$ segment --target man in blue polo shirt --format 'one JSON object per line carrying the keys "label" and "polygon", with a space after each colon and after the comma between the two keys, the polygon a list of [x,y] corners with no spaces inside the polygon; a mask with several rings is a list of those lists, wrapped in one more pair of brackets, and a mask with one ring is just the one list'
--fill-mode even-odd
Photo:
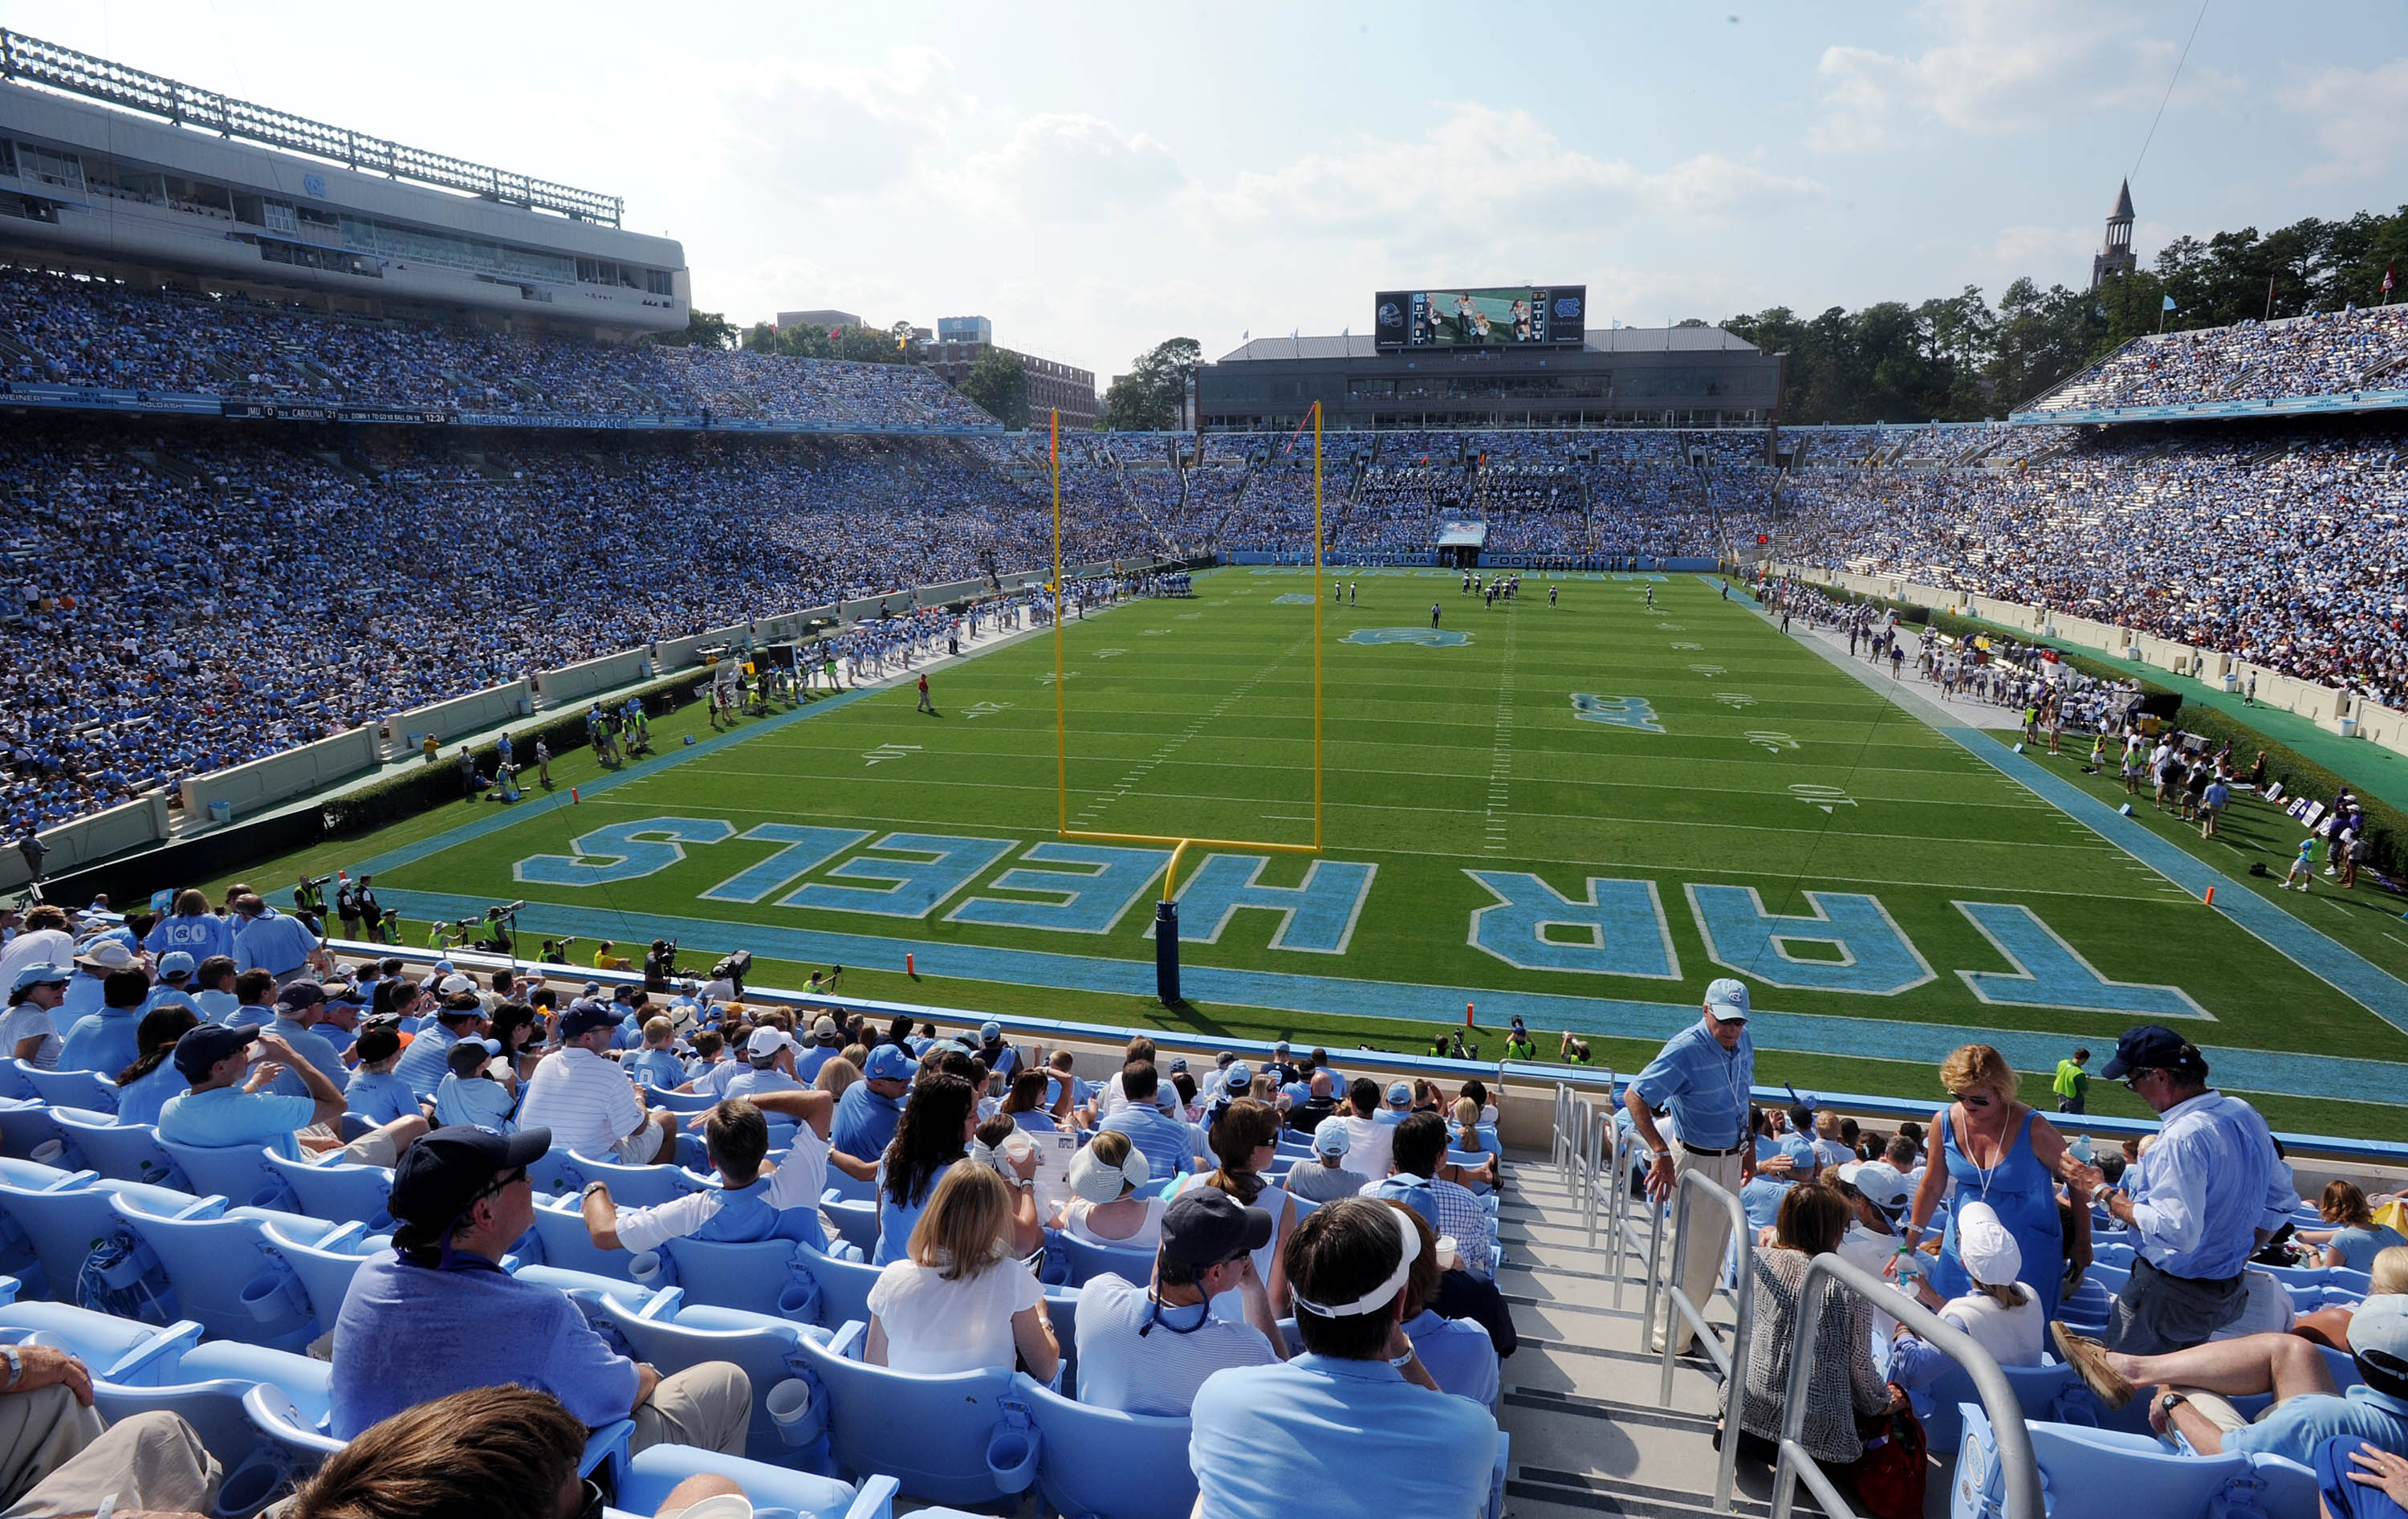
{"label": "man in blue polo shirt", "polygon": [[[304,1016],[325,1002],[325,992],[319,982],[306,978],[288,983],[278,992],[272,1018],[261,1031],[278,1039],[324,1076],[339,1092],[351,1075],[345,1068],[335,1046],[314,1031]],[[288,1069],[276,1076],[265,1090],[288,1096],[305,1096],[308,1091],[297,1070]]]}
{"label": "man in blue polo shirt", "polygon": [[270,973],[280,986],[304,974],[318,945],[318,938],[300,919],[277,913],[253,893],[238,896],[234,904],[237,916],[234,957],[238,970],[262,969]]}
{"label": "man in blue polo shirt", "polygon": [[1160,1087],[1156,1068],[1149,1061],[1136,1061],[1124,1068],[1121,1079],[1126,1102],[1100,1123],[1099,1130],[1125,1133],[1136,1147],[1145,1154],[1154,1175],[1167,1178],[1197,1169],[1192,1127],[1162,1111],[1158,1102]]}
{"label": "man in blue polo shirt", "polygon": [[[1736,1197],[1754,1174],[1755,1154],[1749,1128],[1749,1102],[1753,1078],[1753,1045],[1748,1037],[1749,997],[1745,985],[1733,978],[1719,978],[1707,987],[1701,1020],[1674,1036],[1629,1085],[1624,1098],[1636,1138],[1654,1154],[1645,1179],[1649,1196],[1660,1201],[1672,1196],[1679,1176],[1694,1169]],[[1727,1222],[1720,1208],[1692,1206],[1690,1232],[1677,1271],[1684,1293],[1701,1311],[1721,1273],[1728,1237]],[[1676,1353],[1686,1353],[1692,1339],[1688,1325],[1667,1306]],[[1669,1110],[1678,1138],[1668,1144],[1655,1122],[1657,1111]],[[1664,1348],[1664,1327],[1651,1326],[1653,1351]]]}
{"label": "man in blue polo shirt", "polygon": [[449,998],[434,1017],[423,1024],[394,1070],[419,1097],[431,1100],[449,1068],[450,1050],[464,1037],[480,1032],[485,1017],[480,1004],[473,994],[464,994]]}
{"label": "man in blue polo shirt", "polygon": [[1404,1211],[1368,1198],[1326,1203],[1298,1223],[1283,1250],[1303,1353],[1284,1363],[1221,1370],[1205,1381],[1193,1404],[1189,1463],[1198,1479],[1201,1519],[1257,1519],[1309,1509],[1320,1519],[1394,1519],[1407,1514],[1474,1515],[1484,1509],[1495,1459],[1497,1423],[1483,1406],[1439,1390],[1401,1324],[1412,1268],[1421,1251],[1421,1235]]}
{"label": "man in blue polo shirt", "polygon": [[873,1160],[882,1155],[897,1126],[915,1063],[899,1045],[882,1044],[868,1053],[863,1080],[847,1088],[838,1100],[832,1139],[833,1149],[862,1160]]}
{"label": "man in blue polo shirt", "polygon": [[[335,1130],[346,1108],[341,1091],[289,1045],[253,1025],[232,1027],[203,1024],[182,1035],[175,1047],[174,1065],[192,1085],[188,1091],[165,1102],[157,1128],[162,1140],[201,1148],[271,1147],[286,1159],[306,1158],[296,1135],[312,1126]],[[335,1159],[350,1163],[390,1167],[428,1128],[423,1119],[411,1116],[374,1129],[336,1152]],[[308,1096],[283,1096],[265,1090],[278,1064],[301,1075]],[[250,1061],[253,1044],[266,1059],[254,1068]]]}
{"label": "man in blue polo shirt", "polygon": [[59,1058],[58,1069],[95,1072],[113,1080],[117,1073],[133,1064],[138,1053],[136,1029],[150,994],[149,978],[138,969],[110,971],[104,979],[102,1008],[78,1020],[68,1030]]}

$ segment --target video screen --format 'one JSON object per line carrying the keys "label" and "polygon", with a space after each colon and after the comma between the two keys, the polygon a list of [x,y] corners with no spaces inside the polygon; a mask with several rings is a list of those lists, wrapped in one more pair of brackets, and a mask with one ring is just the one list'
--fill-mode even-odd
{"label": "video screen", "polygon": [[1507,287],[1379,293],[1375,300],[1375,345],[1381,348],[1501,348],[1520,346],[1580,346],[1584,338],[1585,286],[1562,287]]}

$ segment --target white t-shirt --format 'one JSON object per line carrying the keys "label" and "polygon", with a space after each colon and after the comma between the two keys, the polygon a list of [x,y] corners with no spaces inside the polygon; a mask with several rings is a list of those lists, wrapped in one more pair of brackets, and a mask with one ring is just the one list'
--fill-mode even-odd
{"label": "white t-shirt", "polygon": [[1373,1118],[1357,1117],[1349,1111],[1341,1116],[1350,1139],[1350,1147],[1341,1161],[1342,1168],[1355,1172],[1371,1181],[1383,1180],[1390,1172],[1395,1125]]}
{"label": "white t-shirt", "polygon": [[40,1069],[55,1069],[64,1043],[57,1032],[51,1012],[29,1001],[19,1003],[0,1016],[0,1058],[14,1058],[19,1042],[37,1038],[41,1040],[29,1063]]}
{"label": "white t-shirt", "polygon": [[1024,1263],[1005,1260],[974,1276],[947,1282],[937,1269],[905,1260],[884,1266],[867,1300],[883,1327],[887,1341],[887,1365],[897,1371],[937,1374],[996,1368],[1009,1370],[1016,1364],[1011,1317],[1041,1302],[1044,1289]]}
{"label": "white t-shirt", "polygon": [[2014,1309],[2005,1308],[1985,1293],[1973,1292],[1945,1303],[1939,1311],[1942,1320],[1962,1330],[1992,1354],[2001,1366],[2034,1367],[2041,1364],[2047,1326],[2037,1295],[2028,1286],[2018,1283],[2023,1300]]}

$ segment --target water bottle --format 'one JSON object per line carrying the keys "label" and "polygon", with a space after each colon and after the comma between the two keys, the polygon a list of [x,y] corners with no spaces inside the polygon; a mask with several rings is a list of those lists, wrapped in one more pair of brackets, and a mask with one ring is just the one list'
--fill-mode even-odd
{"label": "water bottle", "polygon": [[2094,1152],[2090,1137],[2086,1131],[2079,1134],[2071,1147],[2071,1153],[2077,1161],[2086,1166],[2093,1164]]}

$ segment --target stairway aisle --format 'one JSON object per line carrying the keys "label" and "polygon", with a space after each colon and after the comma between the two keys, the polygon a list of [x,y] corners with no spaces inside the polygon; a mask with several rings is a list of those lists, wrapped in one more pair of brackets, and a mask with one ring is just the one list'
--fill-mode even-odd
{"label": "stairway aisle", "polygon": [[[1670,1406],[1658,1403],[1660,1358],[1646,1352],[1642,1323],[1645,1260],[1633,1253],[1618,1263],[1600,1219],[1597,1247],[1591,1249],[1576,1193],[1542,1155],[1510,1156],[1498,1221],[1508,1261],[1497,1280],[1513,1309],[1521,1341],[1516,1354],[1504,1362],[1498,1422],[1512,1437],[1505,1510],[1516,1519],[1567,1519],[1601,1513],[1680,1519],[1711,1513],[1716,1458],[1712,1432],[1720,1399],[1720,1378],[1707,1359],[1695,1354],[1677,1363]],[[1770,1478],[1742,1460],[1734,1495],[1736,1513],[1760,1517],[1769,1512]],[[1718,1297],[1708,1316],[1727,1330],[1730,1304]],[[1620,1309],[1612,1305],[1617,1267],[1627,1277]]]}

